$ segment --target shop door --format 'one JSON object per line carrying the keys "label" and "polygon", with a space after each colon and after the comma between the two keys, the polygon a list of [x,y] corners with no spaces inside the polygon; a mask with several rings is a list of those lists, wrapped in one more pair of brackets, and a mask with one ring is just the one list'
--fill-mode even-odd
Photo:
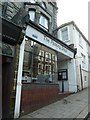
{"label": "shop door", "polygon": [[10,113],[10,98],[12,87],[12,74],[11,76],[12,72],[12,68],[11,70],[12,64],[12,58],[6,57],[7,56],[2,56],[2,118],[4,119],[5,118],[9,118],[10,116],[9,117]]}

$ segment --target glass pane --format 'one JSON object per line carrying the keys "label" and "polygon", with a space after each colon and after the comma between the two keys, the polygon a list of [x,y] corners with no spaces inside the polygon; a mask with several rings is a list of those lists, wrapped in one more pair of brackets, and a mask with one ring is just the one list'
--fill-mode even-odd
{"label": "glass pane", "polygon": [[44,16],[41,15],[40,20],[40,24],[46,28],[47,30],[48,28],[48,19]]}
{"label": "glass pane", "polygon": [[67,28],[63,28],[61,31],[62,36],[62,40],[68,40],[68,29]]}
{"label": "glass pane", "polygon": [[33,21],[35,20],[35,11],[29,11],[30,20]]}

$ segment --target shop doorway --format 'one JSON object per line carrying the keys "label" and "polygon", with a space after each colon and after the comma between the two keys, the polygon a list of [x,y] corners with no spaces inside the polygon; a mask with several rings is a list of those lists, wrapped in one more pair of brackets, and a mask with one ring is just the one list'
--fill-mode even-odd
{"label": "shop doorway", "polygon": [[11,111],[10,110],[10,100],[12,88],[13,78],[13,70],[12,69],[13,65],[12,67],[13,62],[13,58],[11,57],[9,57],[2,55],[2,116],[3,120],[5,118],[10,118]]}

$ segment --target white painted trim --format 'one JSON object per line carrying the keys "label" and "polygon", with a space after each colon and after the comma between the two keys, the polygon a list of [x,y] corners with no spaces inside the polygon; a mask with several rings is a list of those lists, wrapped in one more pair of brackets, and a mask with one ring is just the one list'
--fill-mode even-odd
{"label": "white painted trim", "polygon": [[[70,30],[69,26],[66,26],[62,28],[61,27],[60,32],[61,39],[63,42],[67,42],[70,41]],[[68,40],[62,40],[62,30],[64,29],[67,28],[68,32]]]}
{"label": "white painted trim", "polygon": [[23,65],[24,53],[25,41],[25,37],[24,35],[24,39],[20,47],[20,51],[19,60],[18,72],[17,79],[16,94],[15,106],[14,117],[14,118],[18,118],[20,113],[20,108],[21,94],[22,83],[21,80],[22,82],[22,77]]}

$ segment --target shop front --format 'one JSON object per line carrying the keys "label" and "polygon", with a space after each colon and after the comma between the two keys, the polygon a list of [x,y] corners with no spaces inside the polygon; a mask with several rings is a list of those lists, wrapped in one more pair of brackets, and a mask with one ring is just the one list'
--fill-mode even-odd
{"label": "shop front", "polygon": [[[18,75],[19,81],[18,79],[17,93],[15,93],[20,95],[16,95],[16,100],[14,117],[16,118],[20,116],[21,115],[26,114],[43,106],[46,105],[59,98],[59,94],[60,90],[58,82],[58,56],[62,55],[67,58],[73,59],[75,54],[75,51],[68,47],[68,46],[61,42],[38,26],[32,23],[27,23],[26,31],[24,41],[22,45],[21,55],[23,59],[23,60],[21,59],[20,65],[22,65],[22,67],[18,68],[21,75],[21,77],[19,73]],[[21,95],[19,91],[19,89],[21,91]],[[19,100],[22,102],[17,102]],[[21,78],[21,82],[20,80]]]}

